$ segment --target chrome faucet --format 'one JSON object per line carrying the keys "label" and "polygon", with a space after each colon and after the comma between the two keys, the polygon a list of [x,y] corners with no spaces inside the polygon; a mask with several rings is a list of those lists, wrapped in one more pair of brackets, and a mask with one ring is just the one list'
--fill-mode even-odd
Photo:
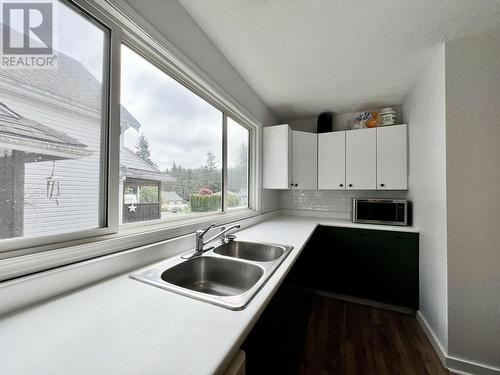
{"label": "chrome faucet", "polygon": [[[231,230],[240,228],[240,224],[236,224],[229,227],[228,228],[222,227],[220,232],[215,235],[207,240],[204,240],[204,237],[209,230],[213,228],[215,225],[214,223],[207,228],[203,230],[198,230],[195,232],[196,240],[195,247],[195,251],[192,255],[185,257],[183,256],[184,259],[189,259],[200,255],[213,248],[206,248],[205,250],[204,246],[215,239],[224,235]],[[224,236],[221,240],[224,241]]]}
{"label": "chrome faucet", "polygon": [[203,252],[204,245],[206,244],[203,239],[207,232],[215,226],[215,224],[211,224],[209,227],[203,230],[198,230],[195,232],[196,238],[195,251],[198,252]]}
{"label": "chrome faucet", "polygon": [[196,231],[196,244],[195,251],[200,252],[204,252],[204,245],[216,239],[217,238],[222,236],[231,230],[240,228],[240,224],[236,224],[229,227],[228,228],[222,227],[220,232],[215,235],[207,240],[206,241],[203,239],[205,234],[212,228],[216,225],[212,224],[208,229]]}

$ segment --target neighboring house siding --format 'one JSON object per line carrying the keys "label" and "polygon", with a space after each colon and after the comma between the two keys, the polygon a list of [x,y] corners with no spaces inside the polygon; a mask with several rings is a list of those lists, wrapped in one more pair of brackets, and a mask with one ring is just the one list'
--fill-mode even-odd
{"label": "neighboring house siding", "polygon": [[75,160],[59,160],[55,162],[55,176],[59,177],[60,187],[59,206],[55,201],[47,199],[47,192],[46,179],[52,173],[53,161],[25,164],[24,237],[32,237],[95,228],[99,226],[100,130],[100,120],[96,115],[86,114],[81,109],[69,111],[32,98],[28,89],[24,95],[13,95],[12,91],[0,80],[0,101],[23,116],[39,122],[52,128],[61,131],[83,143],[94,153],[90,156]]}

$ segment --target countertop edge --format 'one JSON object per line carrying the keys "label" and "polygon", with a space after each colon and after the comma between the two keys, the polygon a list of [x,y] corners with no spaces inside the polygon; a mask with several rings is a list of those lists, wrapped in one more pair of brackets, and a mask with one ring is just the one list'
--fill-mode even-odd
{"label": "countertop edge", "polygon": [[[218,310],[205,306],[206,302],[180,300],[178,296],[163,294],[170,292],[145,289],[155,287],[144,285],[132,285],[131,289],[125,290],[127,283],[123,280],[128,277],[128,273],[98,283],[87,289],[70,294],[9,316],[2,322],[7,330],[6,337],[11,337],[10,345],[5,345],[6,356],[10,353],[13,359],[22,356],[22,343],[14,339],[25,330],[35,329],[34,336],[36,340],[30,345],[36,345],[37,340],[43,341],[42,332],[33,322],[33,318],[52,310],[58,311],[59,306],[70,311],[73,309],[78,310],[78,305],[92,297],[103,298],[112,290],[126,291],[127,296],[122,296],[122,302],[141,295],[141,300],[151,306],[158,305],[172,308],[170,321],[175,324],[172,329],[157,338],[157,346],[164,348],[170,348],[179,332],[184,332],[182,322],[192,314],[193,318],[206,313],[207,319],[213,318],[212,324],[220,327],[218,334],[206,325],[198,324],[199,332],[188,329],[184,336],[187,341],[194,340],[201,343],[212,342],[217,349],[213,352],[213,357],[201,356],[196,363],[192,363],[190,368],[195,374],[214,373],[222,373],[229,363],[282,284],[316,229],[320,225],[366,229],[419,233],[418,228],[363,224],[353,223],[344,218],[313,217],[308,215],[291,215],[283,213],[237,232],[238,239],[280,243],[295,246],[292,251],[242,312],[235,312],[240,316],[232,315],[226,309]],[[176,349],[170,355],[163,358],[177,374],[187,373],[185,365],[175,354],[182,356],[191,350]],[[129,359],[130,369],[136,368],[142,363],[133,354]],[[45,324],[57,324],[57,319],[53,316],[42,315]],[[92,353],[99,350],[99,346],[94,347],[85,342],[78,344]],[[89,318],[97,321],[102,319],[99,312],[93,311]],[[113,355],[127,356],[122,350],[130,350],[117,347]],[[104,315],[113,311],[113,306],[104,304]],[[133,330],[120,335],[124,340],[135,334]],[[150,329],[153,323],[145,321],[140,329]],[[58,368],[53,374],[64,373],[64,362]],[[63,316],[66,326],[73,322],[72,318]],[[140,307],[130,313],[144,314]],[[146,313],[143,319],[151,318],[151,313]],[[220,333],[228,331],[226,337],[220,337]],[[103,337],[103,341],[113,341],[108,337]],[[9,326],[11,317],[15,325]],[[155,369],[156,373],[161,370],[160,366]],[[165,325],[157,318],[160,325]],[[126,317],[123,321],[132,319]]]}

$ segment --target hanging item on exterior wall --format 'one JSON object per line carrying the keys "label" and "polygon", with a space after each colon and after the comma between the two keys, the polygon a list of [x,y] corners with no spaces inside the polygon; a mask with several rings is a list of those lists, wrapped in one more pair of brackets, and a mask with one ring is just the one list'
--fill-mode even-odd
{"label": "hanging item on exterior wall", "polygon": [[50,176],[46,178],[47,184],[46,182],[47,194],[47,199],[52,200],[50,201],[55,201],[57,206],[59,205],[60,189],[60,183],[59,178],[55,176],[55,161],[52,161],[53,165],[52,169],[51,174]]}

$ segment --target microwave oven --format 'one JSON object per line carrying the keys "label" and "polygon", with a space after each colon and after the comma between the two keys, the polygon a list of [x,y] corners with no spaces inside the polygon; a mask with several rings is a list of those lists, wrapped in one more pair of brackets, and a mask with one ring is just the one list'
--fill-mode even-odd
{"label": "microwave oven", "polygon": [[409,204],[407,200],[399,199],[360,199],[354,198],[352,201],[352,221],[355,223],[363,223],[389,225],[397,225],[404,226],[409,225]]}

